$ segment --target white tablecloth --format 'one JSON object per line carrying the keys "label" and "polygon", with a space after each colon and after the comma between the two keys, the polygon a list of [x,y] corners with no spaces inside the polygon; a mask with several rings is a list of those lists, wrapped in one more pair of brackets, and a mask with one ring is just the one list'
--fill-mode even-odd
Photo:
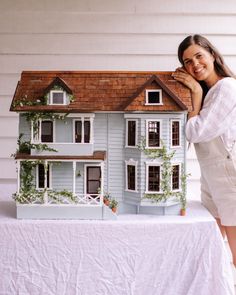
{"label": "white tablecloth", "polygon": [[0,202],[0,295],[7,295],[168,295],[232,295],[234,287],[229,258],[219,231],[214,220],[204,208],[197,202],[190,203],[186,217],[174,216],[120,215],[117,221],[50,220],[46,221],[34,220],[16,220],[14,203],[8,202]]}

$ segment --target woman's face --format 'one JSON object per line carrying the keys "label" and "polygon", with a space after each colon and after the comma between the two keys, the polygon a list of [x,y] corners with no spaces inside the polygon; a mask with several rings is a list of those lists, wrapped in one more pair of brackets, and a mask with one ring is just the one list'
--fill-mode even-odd
{"label": "woman's face", "polygon": [[183,56],[184,66],[188,73],[192,76],[197,80],[199,81],[203,81],[209,86],[210,86],[214,85],[217,80],[219,79],[215,71],[214,64],[214,56],[202,47],[198,45],[194,44],[195,45],[191,45],[184,51]]}

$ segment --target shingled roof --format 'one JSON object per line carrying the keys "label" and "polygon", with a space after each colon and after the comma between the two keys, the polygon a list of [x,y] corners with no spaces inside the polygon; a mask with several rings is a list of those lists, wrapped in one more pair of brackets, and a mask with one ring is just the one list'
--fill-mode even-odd
{"label": "shingled roof", "polygon": [[[109,112],[116,111],[181,111],[186,110],[190,111],[192,108],[190,93],[188,89],[171,77],[172,72],[112,72],[104,71],[100,72],[94,71],[25,71],[21,73],[21,78],[18,83],[10,109],[12,111],[43,111],[66,112],[90,112],[105,111]],[[45,105],[41,104],[35,105],[26,105],[20,106],[18,102],[24,98],[27,102],[35,102],[42,99],[46,92],[50,91],[50,87],[54,85],[56,81],[60,81],[60,86],[64,88],[69,93],[73,95],[74,101],[67,105]],[[162,89],[163,93],[163,106],[148,106],[144,104],[145,89]]]}

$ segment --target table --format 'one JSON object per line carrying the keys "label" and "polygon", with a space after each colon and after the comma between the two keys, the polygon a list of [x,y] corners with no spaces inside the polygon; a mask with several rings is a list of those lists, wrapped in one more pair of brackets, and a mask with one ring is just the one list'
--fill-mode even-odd
{"label": "table", "polygon": [[228,255],[216,223],[207,211],[199,202],[190,202],[187,211],[187,216],[120,215],[116,221],[80,220],[15,220],[15,206],[13,202],[0,202],[0,295],[133,295],[234,295],[233,279]]}

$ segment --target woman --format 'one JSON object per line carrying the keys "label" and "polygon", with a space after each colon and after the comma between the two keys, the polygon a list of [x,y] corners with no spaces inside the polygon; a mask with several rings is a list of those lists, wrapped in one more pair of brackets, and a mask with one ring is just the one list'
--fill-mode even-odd
{"label": "woman", "polygon": [[186,136],[188,141],[194,143],[197,156],[201,170],[201,196],[203,205],[207,208],[216,219],[224,238],[226,234],[231,250],[235,267],[236,265],[236,143],[236,82],[231,71],[225,64],[221,55],[205,37],[198,35],[193,35],[184,39],[179,46],[178,55],[180,61],[183,67],[177,69],[173,75],[174,79],[184,84],[190,89],[193,106],[193,111],[189,113],[188,120],[186,127]]}

